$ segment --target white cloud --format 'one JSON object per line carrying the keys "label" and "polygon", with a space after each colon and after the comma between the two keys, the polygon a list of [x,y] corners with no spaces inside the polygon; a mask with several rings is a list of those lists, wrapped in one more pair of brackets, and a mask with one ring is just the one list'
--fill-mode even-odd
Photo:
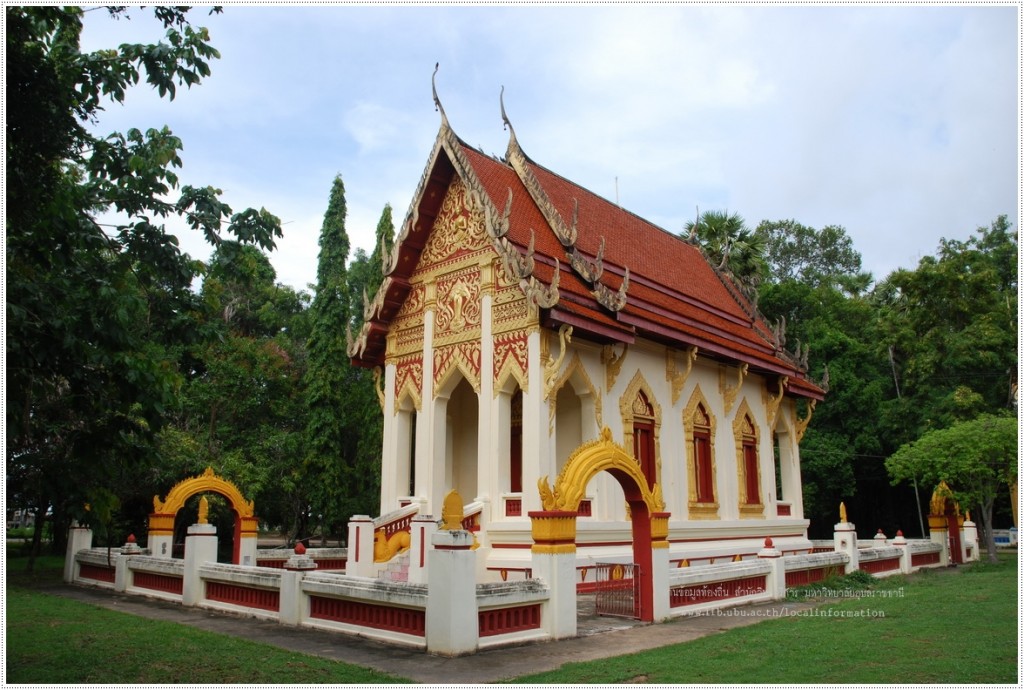
{"label": "white cloud", "polygon": [[[793,218],[810,225],[844,224],[876,277],[934,251],[941,236],[964,236],[1000,213],[1016,213],[1018,194],[1018,73],[1016,7],[1002,7],[587,5],[480,7],[227,7],[222,15],[203,19],[223,55],[204,84],[169,104],[148,93],[130,95],[130,107],[109,109],[101,130],[168,123],[185,142],[183,180],[220,185],[232,207],[265,206],[287,223],[281,247],[272,257],[281,279],[300,288],[315,280],[317,238],[332,179],[339,172],[345,180],[351,247],[372,251],[374,229],[384,204],[391,203],[399,225],[422,173],[440,120],[431,100],[431,72],[439,60],[438,91],[454,130],[470,144],[500,155],[507,145],[497,102],[500,88],[521,144],[538,162],[610,199],[619,193],[622,205],[670,230],[677,230],[700,209],[728,208],[755,224],[763,219]],[[111,45],[144,25],[134,21],[94,35],[94,45]]]}

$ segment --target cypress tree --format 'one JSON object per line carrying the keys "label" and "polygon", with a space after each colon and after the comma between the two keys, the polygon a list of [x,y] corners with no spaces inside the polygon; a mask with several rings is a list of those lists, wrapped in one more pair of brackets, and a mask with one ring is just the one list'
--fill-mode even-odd
{"label": "cypress tree", "polygon": [[313,513],[325,530],[341,529],[350,515],[344,515],[346,498],[351,496],[354,476],[348,462],[351,440],[347,434],[349,406],[347,385],[351,368],[346,350],[346,325],[350,318],[347,288],[348,279],[346,266],[350,244],[345,228],[346,208],[344,184],[339,174],[333,182],[320,236],[316,291],[310,310],[311,330],[307,345],[308,363],[306,378],[306,395],[308,414],[306,432],[306,464],[315,487],[312,491]]}

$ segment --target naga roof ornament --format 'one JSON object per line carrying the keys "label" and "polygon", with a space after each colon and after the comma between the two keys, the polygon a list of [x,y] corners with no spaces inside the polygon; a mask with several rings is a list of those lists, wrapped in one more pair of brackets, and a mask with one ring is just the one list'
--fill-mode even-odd
{"label": "naga roof ornament", "polygon": [[600,248],[592,261],[577,247],[579,208],[578,199],[573,199],[571,222],[567,223],[549,198],[543,187],[530,168],[529,160],[519,143],[505,109],[503,98],[504,87],[502,87],[500,99],[501,114],[504,126],[511,132],[505,158],[518,176],[564,249],[569,264],[576,273],[592,287],[592,294],[599,304],[614,312],[620,311],[626,303],[629,280],[629,268],[625,268],[624,279],[617,291],[600,282],[604,269],[605,237],[601,238]]}
{"label": "naga roof ornament", "polygon": [[437,94],[436,85],[436,77],[439,67],[439,62],[435,62],[435,69],[432,75],[432,92],[435,109],[441,113],[442,123],[446,128],[450,126],[445,112]]}

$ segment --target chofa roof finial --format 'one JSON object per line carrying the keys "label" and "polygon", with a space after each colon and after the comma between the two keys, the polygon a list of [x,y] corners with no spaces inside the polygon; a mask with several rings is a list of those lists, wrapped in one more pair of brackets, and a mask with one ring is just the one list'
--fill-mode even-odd
{"label": "chofa roof finial", "polygon": [[448,121],[443,107],[439,99],[436,88],[436,77],[439,67],[439,61],[435,65],[435,69],[432,75],[432,92],[436,110],[440,112],[443,124],[448,127]]}
{"label": "chofa roof finial", "polygon": [[504,125],[511,133],[511,138],[515,139],[515,133],[511,123],[506,113],[503,100],[504,86],[502,85],[499,98],[501,115]]}

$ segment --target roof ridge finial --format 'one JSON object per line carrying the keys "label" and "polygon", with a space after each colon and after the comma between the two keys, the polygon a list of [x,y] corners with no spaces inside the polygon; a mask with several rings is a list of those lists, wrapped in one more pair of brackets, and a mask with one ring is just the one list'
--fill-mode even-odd
{"label": "roof ridge finial", "polygon": [[442,124],[445,126],[450,126],[443,107],[439,99],[436,88],[436,77],[439,67],[439,62],[435,62],[435,69],[432,75],[432,92],[436,110],[440,112],[442,120]]}
{"label": "roof ridge finial", "polygon": [[[506,112],[503,99],[504,89],[504,85],[502,85],[499,97],[500,109],[504,127],[508,129],[510,133],[510,139],[508,147],[508,152],[518,149],[521,153],[522,151],[518,141],[514,129]],[[507,154],[505,158],[509,158]]]}

